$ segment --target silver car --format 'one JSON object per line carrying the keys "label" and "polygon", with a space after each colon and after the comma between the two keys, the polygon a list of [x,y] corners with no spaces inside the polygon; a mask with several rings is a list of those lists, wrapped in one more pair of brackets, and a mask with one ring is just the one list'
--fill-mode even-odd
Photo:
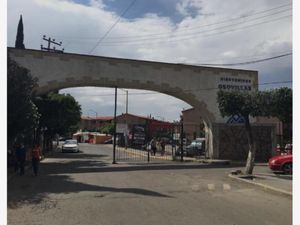
{"label": "silver car", "polygon": [[205,142],[199,138],[200,139],[193,140],[190,145],[189,144],[186,148],[186,156],[192,156],[190,157],[198,156],[204,154],[203,142]]}
{"label": "silver car", "polygon": [[78,146],[77,140],[73,139],[68,139],[70,140],[66,140],[62,146],[62,152],[79,152],[79,144]]}

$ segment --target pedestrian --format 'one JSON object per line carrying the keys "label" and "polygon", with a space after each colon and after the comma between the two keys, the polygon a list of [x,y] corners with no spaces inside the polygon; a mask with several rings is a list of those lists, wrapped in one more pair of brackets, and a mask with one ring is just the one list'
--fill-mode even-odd
{"label": "pedestrian", "polygon": [[160,142],[161,150],[161,155],[162,157],[165,153],[165,143],[163,139],[162,138]]}
{"label": "pedestrian", "polygon": [[24,167],[25,167],[26,155],[26,150],[24,144],[17,144],[16,151],[16,155],[17,165],[16,163],[17,169],[16,167],[17,171],[19,168],[20,176],[21,176],[25,174]]}
{"label": "pedestrian", "polygon": [[156,145],[156,140],[153,138],[150,142],[152,152],[154,156],[155,156],[157,148]]}
{"label": "pedestrian", "polygon": [[39,145],[37,143],[32,150],[32,165],[33,171],[35,176],[37,176],[38,173],[39,163],[41,159],[41,150]]}

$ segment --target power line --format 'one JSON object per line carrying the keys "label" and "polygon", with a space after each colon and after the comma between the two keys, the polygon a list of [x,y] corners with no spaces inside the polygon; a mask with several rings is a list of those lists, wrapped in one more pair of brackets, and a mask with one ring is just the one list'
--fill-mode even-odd
{"label": "power line", "polygon": [[[183,28],[176,32],[186,32],[190,30],[193,30],[198,29],[204,27],[216,25],[226,23],[232,21],[239,20],[243,19],[244,20],[247,18],[260,14],[261,14],[278,9],[293,5],[290,3],[288,4],[286,4],[272,8],[266,10],[258,11],[246,16],[240,16],[225,20],[216,22],[214,23],[202,25],[191,28]],[[175,32],[162,32],[164,33],[148,34],[142,35],[128,36],[110,37],[111,40],[115,39],[119,39],[134,38],[141,37],[158,36],[162,35],[171,34]],[[76,37],[78,38],[70,37],[67,39],[82,39],[80,40],[89,39],[98,39],[95,37]],[[293,8],[289,8],[269,15],[262,16],[261,18],[274,15],[280,13],[291,10]],[[65,36],[59,36],[62,37],[67,37]],[[248,22],[250,21],[246,21],[244,22]]]}
{"label": "power line", "polygon": [[275,82],[271,82],[263,83],[259,84],[259,86],[268,85],[275,84],[279,84],[292,83],[292,81],[290,80],[288,81],[283,81]]}
{"label": "power line", "polygon": [[[187,31],[177,31],[176,33],[164,34],[164,36],[160,35],[160,37],[153,37],[149,38],[149,36],[153,36],[154,35],[149,35],[145,37],[147,38],[139,38],[139,36],[134,37],[130,40],[108,41],[102,43],[108,44],[111,43],[117,43],[132,42],[148,40],[153,40],[167,38],[173,38],[170,34],[174,34],[174,36],[174,37],[179,36],[179,37],[184,36],[188,36],[196,34],[209,32],[218,30],[230,27],[232,27],[254,21],[263,19],[264,18],[269,17],[280,14],[284,12],[290,11],[292,9],[287,9],[289,10],[283,10],[279,12],[274,13],[269,15],[266,15],[248,20],[247,21],[243,21],[232,24],[230,24],[218,27],[206,30],[199,31],[190,33],[187,33]],[[179,33],[185,33],[180,35],[175,35]]]}
{"label": "power line", "polygon": [[[182,30],[177,31],[177,33],[180,32],[186,32],[190,30],[195,30],[204,27],[212,26],[230,22],[230,21],[241,20],[241,19],[245,20],[245,19],[256,15],[265,13],[271,11],[281,8],[283,8],[283,6],[279,6],[281,7],[272,8],[267,10],[261,11],[245,16],[241,16],[230,19],[225,20],[216,22],[215,23],[207,24],[202,25],[190,28],[180,29]],[[110,39],[118,39],[133,38],[142,37],[157,36],[169,34],[173,34],[175,32],[167,32],[163,33],[160,33],[144,35],[126,36],[114,37],[110,37]],[[285,9],[281,11],[276,12],[272,14],[267,15],[256,18],[251,19],[244,22],[248,22],[252,20],[256,20],[257,19],[275,15],[284,12],[292,10],[292,8],[288,8],[290,9]],[[284,5],[284,7],[292,5],[293,4],[286,4],[288,5]]]}
{"label": "power line", "polygon": [[[263,57],[265,58],[270,57],[269,54],[255,54],[253,55],[241,55],[233,57],[229,57],[231,61],[232,60],[237,59],[247,61],[258,60],[259,58],[257,57]],[[181,62],[178,62],[178,64],[195,65],[200,65],[200,64],[195,62],[204,61],[203,59],[197,59],[199,60],[194,60],[195,63],[186,63],[186,60]],[[277,52],[273,52],[273,55],[277,55],[286,54],[292,52],[292,49],[289,49],[289,50]],[[208,59],[205,59],[205,63],[214,62],[222,60],[224,60],[224,57],[220,58]]]}
{"label": "power line", "polygon": [[[118,46],[123,44],[130,45],[143,45],[147,43],[151,44],[155,44],[168,41],[168,43],[181,41],[193,39],[197,37],[205,37],[214,36],[226,33],[244,29],[253,27],[264,24],[273,22],[291,17],[293,15],[288,15],[277,18],[256,23],[243,26],[230,29],[232,27],[262,19],[271,15],[264,16],[256,18],[246,21],[239,22],[237,23],[206,30],[201,30],[196,32],[190,33],[185,33],[181,35],[168,36],[164,37],[142,38],[133,40],[129,40],[111,41],[102,42],[102,46],[104,47],[111,46]],[[84,42],[88,41],[85,39],[81,39],[83,40],[72,41],[75,42]],[[224,28],[229,28],[229,30],[226,30],[220,31],[218,30],[226,29]],[[276,14],[278,14],[278,11],[277,13],[273,13],[272,16]],[[218,31],[217,32],[213,33],[209,33],[214,31]]]}
{"label": "power line", "polygon": [[203,66],[231,66],[246,65],[251,64],[258,63],[271,60],[278,58],[285,57],[293,54],[291,53],[286,53],[288,54],[284,54],[271,57],[262,59],[256,60],[245,62],[235,63],[219,64],[206,64],[204,63],[198,64],[196,65]]}
{"label": "power line", "polygon": [[123,43],[117,42],[105,42],[102,46],[104,47],[119,46],[124,44],[129,45],[138,45],[145,46],[145,44],[155,44],[167,42],[170,43],[174,42],[183,41],[194,39],[198,37],[207,37],[214,36],[222,34],[236,31],[245,29],[268,23],[271,23],[280,20],[285,19],[292,16],[293,15],[289,15],[281,17],[275,19],[262,22],[253,24],[246,26],[235,28],[223,31],[210,34],[198,35],[199,34],[207,32],[205,31],[201,31],[193,34],[185,35],[181,35],[184,36],[189,36],[184,38],[172,39],[170,41],[170,38],[178,38],[176,37],[170,37],[169,39],[156,41],[153,42],[153,39],[146,39],[148,40],[142,39],[144,40],[139,40],[140,43],[138,43],[138,41],[136,41],[132,43],[128,41],[129,42],[121,42]]}
{"label": "power line", "polygon": [[109,33],[117,24],[130,8],[134,5],[137,0],[133,0],[128,6],[122,13],[119,17],[115,22],[107,31],[99,40],[96,44],[89,52],[90,55],[104,39]]}

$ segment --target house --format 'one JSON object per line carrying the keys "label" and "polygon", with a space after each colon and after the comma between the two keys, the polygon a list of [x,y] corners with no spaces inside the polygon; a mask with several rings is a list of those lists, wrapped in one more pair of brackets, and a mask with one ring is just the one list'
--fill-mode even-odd
{"label": "house", "polygon": [[82,116],[79,125],[79,129],[83,131],[95,131],[99,129],[105,125],[106,123],[110,123],[113,119],[115,117],[111,116],[102,116],[96,117]]}

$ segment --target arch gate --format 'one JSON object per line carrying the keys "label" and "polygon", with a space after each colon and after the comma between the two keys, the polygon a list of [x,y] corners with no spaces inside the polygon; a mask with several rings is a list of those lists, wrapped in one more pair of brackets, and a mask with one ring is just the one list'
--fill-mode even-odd
{"label": "arch gate", "polygon": [[20,65],[30,70],[32,76],[38,78],[37,94],[43,94],[65,88],[89,86],[100,87],[111,87],[139,89],[154,91],[173,96],[186,102],[198,110],[200,116],[205,121],[207,134],[207,149],[210,158],[218,158],[218,141],[215,135],[218,131],[219,124],[225,124],[228,118],[221,118],[216,100],[218,90],[221,89],[232,90],[232,89],[249,91],[257,89],[258,85],[258,75],[257,71],[217,68],[187,65],[135,60],[86,55],[66,53],[54,53],[37,50],[8,48],[8,55]]}

